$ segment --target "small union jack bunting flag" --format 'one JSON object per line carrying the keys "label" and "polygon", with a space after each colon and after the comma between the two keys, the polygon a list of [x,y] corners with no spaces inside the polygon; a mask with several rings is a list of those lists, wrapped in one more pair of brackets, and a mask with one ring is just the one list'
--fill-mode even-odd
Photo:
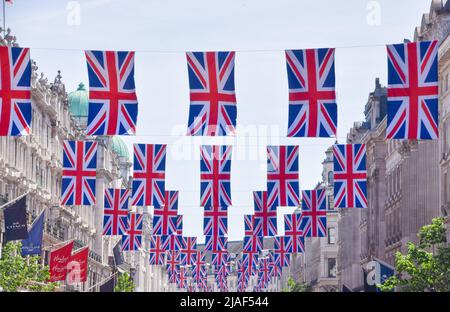
{"label": "small union jack bunting flag", "polygon": [[132,206],[153,206],[156,208],[160,208],[164,206],[165,186],[165,173],[166,151],[166,145],[156,144],[134,144],[134,151],[133,179],[132,188]]}
{"label": "small union jack bunting flag", "polygon": [[197,244],[197,238],[195,237],[183,237],[184,241],[184,245],[182,249],[181,250],[181,264],[184,265],[194,265],[195,263],[195,259]]}
{"label": "small union jack bunting flag", "polygon": [[91,205],[95,204],[95,190],[97,159],[97,142],[81,141],[64,141],[63,150],[63,169],[62,176],[61,205]]}
{"label": "small union jack bunting flag", "polygon": [[89,92],[88,125],[86,131],[88,135],[134,135],[136,131],[136,125],[138,109],[137,97],[135,92],[134,73],[134,52],[122,51],[85,51],[87,63],[89,82]]}
{"label": "small union jack bunting flag", "polygon": [[284,243],[286,247],[287,253],[303,253],[305,249],[304,240],[304,230],[301,223],[302,213],[293,213],[295,214],[285,215],[285,234],[284,239],[285,239]]}
{"label": "small union jack bunting flag", "polygon": [[290,264],[290,253],[288,252],[288,248],[286,242],[288,242],[289,238],[285,238],[285,236],[276,236],[278,237],[274,237],[274,247],[273,252],[274,260],[279,266],[284,267],[288,267]]}
{"label": "small union jack bunting flag", "polygon": [[281,207],[290,206],[297,207],[300,205],[299,186],[298,146],[267,146],[267,153],[268,160],[267,169],[267,204],[270,206]]}
{"label": "small union jack bunting flag", "polygon": [[163,248],[167,251],[175,250],[180,251],[185,247],[184,244],[184,240],[182,236],[180,235],[164,235],[163,237],[162,235]]}
{"label": "small union jack bunting flag", "polygon": [[325,237],[327,234],[327,217],[326,213],[327,209],[326,204],[326,193],[325,189],[315,189],[317,190],[303,191],[302,194],[302,226],[304,229],[305,237]]}
{"label": "small union jack bunting flag", "polygon": [[179,274],[180,266],[180,252],[175,250],[171,250],[166,252],[166,256],[167,260],[166,268],[169,279],[169,283],[176,283],[177,281],[177,274]]}
{"label": "small union jack bunting flag", "polygon": [[386,137],[389,139],[409,139],[413,140],[422,139],[438,139],[438,133],[438,45],[438,41],[425,41],[391,45],[387,45],[388,61],[388,104]]}
{"label": "small union jack bunting flag", "polygon": [[222,236],[206,236],[205,239],[206,243],[205,246],[205,250],[207,251],[211,251],[212,253],[212,260],[211,264],[219,266],[226,263],[228,252],[227,247],[228,249],[228,241],[226,237]]}
{"label": "small union jack bunting flag", "polygon": [[274,204],[270,206],[268,203],[267,196],[267,191],[253,191],[254,205],[254,229],[255,235],[266,237],[269,236],[277,236],[277,208]]}
{"label": "small union jack bunting flag", "polygon": [[188,135],[215,136],[222,136],[235,133],[237,111],[234,81],[234,52],[187,52],[187,57],[190,91],[190,106],[188,126]]}
{"label": "small union jack bunting flag", "polygon": [[287,50],[286,55],[289,89],[289,118],[288,137],[335,137],[337,125],[337,108],[335,90],[334,49],[309,49],[307,50]]}
{"label": "small union jack bunting flag", "polygon": [[200,165],[201,173],[200,177],[201,185],[201,207],[227,207],[232,205],[231,196],[230,175],[231,177],[231,162],[232,150],[231,146],[201,146],[201,158]]}
{"label": "small union jack bunting flag", "polygon": [[267,288],[268,285],[270,281],[270,274],[269,259],[268,257],[264,257],[259,259],[258,275],[258,279],[261,284],[261,288]]}
{"label": "small union jack bunting flag", "polygon": [[223,236],[228,233],[227,218],[228,214],[227,207],[205,207],[204,210],[204,235],[211,236]]}
{"label": "small union jack bunting flag", "polygon": [[103,235],[107,236],[120,235],[125,235],[127,231],[127,222],[128,218],[129,206],[130,190],[126,189],[115,189],[109,188],[105,190],[104,201],[104,210],[103,231]]}
{"label": "small union jack bunting flag", "polygon": [[160,236],[152,235],[150,238],[150,265],[164,265],[165,257],[165,249],[163,248],[163,244],[162,237]]}
{"label": "small union jack bunting flag", "polygon": [[178,289],[186,289],[188,286],[188,272],[189,272],[188,268],[184,267],[185,266],[180,266],[179,270],[179,274],[176,275],[177,279],[176,283]]}
{"label": "small union jack bunting flag", "polygon": [[165,196],[164,205],[161,207],[155,207],[153,217],[153,235],[169,235],[177,233],[178,209],[178,191],[165,191]]}
{"label": "small union jack bunting flag", "polygon": [[244,215],[244,235],[246,236],[250,236],[255,235],[254,226],[255,221],[254,220],[254,215]]}
{"label": "small union jack bunting flag", "polygon": [[282,266],[277,263],[272,249],[269,252],[268,258],[269,256],[269,264],[270,274],[271,278],[281,278],[282,274]]}
{"label": "small union jack bunting flag", "polygon": [[366,164],[366,148],[364,144],[346,144],[342,145],[333,145],[334,167],[334,204],[335,208],[367,208],[366,179],[367,181]]}
{"label": "small union jack bunting flag", "polygon": [[122,245],[122,251],[135,251],[140,249],[142,245],[142,239],[143,219],[143,215],[136,213],[130,213],[128,217],[128,225],[127,234],[122,236],[121,247]]}
{"label": "small union jack bunting flag", "polygon": [[0,136],[20,136],[30,134],[32,114],[31,95],[31,66],[29,49],[16,47],[0,46]]}
{"label": "small union jack bunting flag", "polygon": [[201,284],[202,279],[206,276],[206,263],[205,258],[206,256],[204,251],[196,251],[195,258],[194,256],[194,261],[192,273],[192,278],[197,284],[197,285]]}

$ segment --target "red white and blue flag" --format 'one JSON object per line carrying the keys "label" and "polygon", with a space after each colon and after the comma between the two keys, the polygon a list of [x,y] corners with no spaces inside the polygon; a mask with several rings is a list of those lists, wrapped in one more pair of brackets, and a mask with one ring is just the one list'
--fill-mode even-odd
{"label": "red white and blue flag", "polygon": [[363,144],[346,144],[342,145],[333,145],[334,165],[334,208],[367,208],[367,195],[366,182],[367,178],[366,165],[366,146]]}
{"label": "red white and blue flag", "polygon": [[91,205],[95,204],[96,194],[96,190],[95,186],[96,180],[97,156],[97,142],[85,141],[64,141],[63,152],[63,164],[62,179],[61,202],[62,205]]}
{"label": "red white and blue flag", "polygon": [[185,266],[188,265],[186,266],[194,265],[195,263],[195,256],[197,252],[196,248],[197,238],[195,237],[183,237],[184,241],[183,247],[181,250],[181,264]]}
{"label": "red white and blue flag", "polygon": [[247,266],[243,258],[236,260],[236,267],[238,283],[237,290],[239,292],[244,292],[248,285],[249,280],[250,276]]}
{"label": "red white and blue flag", "polygon": [[301,213],[293,213],[295,214],[285,215],[285,235],[284,237],[286,249],[288,253],[303,253],[305,249],[304,240],[304,232],[301,221],[302,215]]}
{"label": "red white and blue flag", "polygon": [[286,55],[289,90],[289,116],[288,137],[335,137],[337,125],[337,109],[335,89],[334,49],[322,48],[324,49],[292,50],[287,50]]}
{"label": "red white and blue flag", "polygon": [[166,235],[162,236],[163,248],[167,251],[175,250],[177,251],[181,251],[184,247],[184,241],[183,236],[179,235],[175,235],[173,234],[171,235]]}
{"label": "red white and blue flag", "polygon": [[267,197],[268,205],[278,207],[292,206],[297,207],[300,205],[299,186],[299,181],[298,146],[268,146],[267,149],[268,162],[267,169]]}
{"label": "red white and blue flag", "polygon": [[277,206],[268,204],[267,195],[267,191],[253,191],[254,205],[254,231],[255,235],[266,237],[269,236],[277,236]]}
{"label": "red white and blue flag", "polygon": [[190,91],[190,106],[188,126],[188,135],[215,136],[222,136],[235,133],[237,111],[234,81],[234,52],[187,52],[187,56]]}
{"label": "red white and blue flag", "polygon": [[278,237],[274,237],[274,247],[273,252],[274,262],[278,265],[282,267],[288,267],[290,264],[290,252],[288,251],[289,237],[281,236],[276,236]]}
{"label": "red white and blue flag", "polygon": [[327,215],[326,192],[324,188],[319,189],[304,191],[302,193],[302,226],[304,230],[305,237],[325,237],[327,234]]}
{"label": "red white and blue flag", "polygon": [[135,90],[134,73],[134,52],[122,51],[85,51],[87,63],[89,82],[89,98],[88,123],[86,131],[88,135],[134,135],[136,131],[136,125],[138,109],[138,104]]}
{"label": "red white and blue flag", "polygon": [[438,96],[439,92],[438,79],[438,41],[425,41],[391,45],[387,45],[388,63],[388,99],[387,124],[386,137],[389,139],[408,139],[412,140],[423,139],[438,139]]}
{"label": "red white and blue flag", "polygon": [[227,217],[228,213],[227,211],[227,207],[204,207],[204,235],[211,236],[225,236],[227,233]]}
{"label": "red white and blue flag", "polygon": [[205,237],[206,241],[205,250],[208,251],[212,252],[212,259],[211,264],[213,265],[220,266],[227,263],[228,257],[228,241],[226,237],[222,236],[207,236]]}
{"label": "red white and blue flag", "polygon": [[175,250],[169,250],[171,251],[167,251],[166,256],[167,261],[166,264],[166,268],[168,276],[169,282],[169,283],[173,283],[176,284],[177,280],[177,275],[179,274],[180,266],[180,252]]}
{"label": "red white and blue flag", "polygon": [[202,281],[202,279],[206,278],[206,262],[205,260],[206,256],[204,251],[196,251],[195,258],[194,256],[194,261],[192,273],[192,277],[196,284],[200,285]]}
{"label": "red white and blue flag", "polygon": [[143,218],[143,214],[134,213],[130,213],[128,217],[128,227],[126,235],[123,234],[121,244],[122,251],[135,251],[140,249],[142,245]]}
{"label": "red white and blue flag", "polygon": [[277,263],[274,255],[273,250],[270,250],[268,255],[269,261],[270,276],[273,278],[281,278],[282,274],[282,266]]}
{"label": "red white and blue flag", "polygon": [[163,244],[162,237],[160,236],[152,235],[150,238],[150,265],[164,265],[165,258],[165,254],[166,250],[164,249]]}
{"label": "red white and blue flag", "polygon": [[248,274],[253,276],[254,275],[257,273],[258,259],[258,253],[248,252],[244,252],[242,258],[244,263],[247,268]]}
{"label": "red white and blue flag", "polygon": [[134,159],[133,172],[132,195],[132,206],[153,206],[156,208],[164,207],[165,185],[165,173],[166,151],[166,145],[160,144],[134,144]]}
{"label": "red white and blue flag", "polygon": [[0,49],[0,136],[21,136],[30,134],[32,114],[31,95],[31,70],[30,53],[28,48],[1,46]]}
{"label": "red white and blue flag", "polygon": [[254,215],[244,215],[244,235],[246,236],[250,236],[255,235],[254,227],[255,219]]}
{"label": "red white and blue flag", "polygon": [[269,259],[268,257],[264,257],[259,259],[258,276],[258,282],[259,280],[261,286],[260,288],[262,289],[267,288],[271,278],[270,274]]}
{"label": "red white and blue flag", "polygon": [[176,234],[177,230],[178,212],[178,191],[165,191],[164,205],[161,207],[155,207],[153,215],[153,235],[167,235]]}
{"label": "red white and blue flag", "polygon": [[180,266],[179,271],[180,272],[176,275],[177,279],[177,287],[180,289],[186,289],[188,285],[188,272],[189,272],[188,268],[184,267],[185,266]]}
{"label": "red white and blue flag", "polygon": [[231,168],[231,162],[232,150],[231,146],[201,146],[201,160],[200,165],[201,173],[200,177],[201,183],[201,207],[227,207],[232,205],[231,198],[231,188],[230,184]]}
{"label": "red white and blue flag", "polygon": [[126,235],[127,229],[127,223],[128,219],[129,207],[130,190],[126,189],[115,189],[109,188],[105,190],[104,199],[104,207],[103,230],[103,236]]}

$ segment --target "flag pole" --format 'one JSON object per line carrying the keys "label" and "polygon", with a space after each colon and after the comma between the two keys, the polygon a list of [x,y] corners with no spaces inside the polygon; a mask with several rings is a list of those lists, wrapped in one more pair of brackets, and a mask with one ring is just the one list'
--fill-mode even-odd
{"label": "flag pole", "polygon": [[0,211],[4,209],[5,208],[6,208],[15,202],[19,200],[30,193],[31,191],[32,190],[28,190],[27,192],[10,201],[6,203],[1,206],[0,207]]}

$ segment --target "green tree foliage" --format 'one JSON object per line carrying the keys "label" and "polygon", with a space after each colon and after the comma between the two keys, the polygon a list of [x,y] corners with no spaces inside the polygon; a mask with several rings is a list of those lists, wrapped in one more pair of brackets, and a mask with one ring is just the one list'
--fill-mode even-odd
{"label": "green tree foliage", "polygon": [[310,292],[311,290],[309,285],[305,283],[295,282],[295,280],[291,277],[290,277],[287,282],[287,288],[283,289],[283,292]]}
{"label": "green tree foliage", "polygon": [[450,292],[450,246],[447,242],[446,237],[446,231],[443,218],[432,219],[432,224],[422,227],[418,235],[419,239],[419,244],[408,243],[407,248],[407,252],[404,256],[401,252],[396,252],[396,263],[395,267],[397,274],[385,281],[383,285],[378,285],[382,291],[390,291],[397,287],[397,291],[412,292]]}
{"label": "green tree foliage", "polygon": [[46,283],[49,279],[50,274],[47,266],[43,267],[40,263],[40,256],[31,256],[26,258],[21,256],[21,243],[8,242],[2,251],[2,257],[0,260],[0,286],[5,292],[28,291],[39,291],[43,292],[54,291],[56,284],[54,283]]}
{"label": "green tree foliage", "polygon": [[117,292],[133,292],[135,288],[135,285],[130,276],[128,273],[123,273],[125,274],[120,274],[117,281],[117,285],[115,287],[114,291]]}

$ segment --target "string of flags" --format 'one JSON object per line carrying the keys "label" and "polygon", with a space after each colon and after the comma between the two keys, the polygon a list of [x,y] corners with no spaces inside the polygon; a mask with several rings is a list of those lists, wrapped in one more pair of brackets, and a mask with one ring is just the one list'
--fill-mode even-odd
{"label": "string of flags", "polygon": [[[121,247],[123,251],[135,251],[142,247],[143,214],[131,212],[130,206],[141,207],[150,206],[154,208],[152,237],[150,243],[150,265],[166,266],[170,282],[183,289],[207,291],[207,255],[211,255],[210,264],[214,266],[215,282],[221,291],[228,291],[227,277],[230,273],[230,255],[228,251],[228,208],[232,205],[231,182],[231,164],[232,146],[200,146],[200,205],[204,213],[203,233],[206,238],[204,250],[198,249],[196,237],[184,237],[182,228],[183,216],[178,214],[178,191],[165,189],[166,144],[135,144],[133,156],[133,177],[131,189],[105,189],[103,236],[122,236]],[[305,237],[323,237],[327,235],[327,211],[326,190],[320,187],[300,193],[299,178],[299,147],[294,145],[267,146],[267,189],[253,192],[254,214],[244,216],[245,233],[241,257],[235,260],[239,291],[246,291],[251,276],[257,276],[258,283],[253,290],[260,291],[268,288],[269,282],[281,276],[282,268],[290,265],[291,255],[305,252]],[[434,140],[438,138],[438,41],[426,41],[391,45],[387,45],[388,73],[388,103],[386,139]],[[289,92],[287,137],[336,137],[338,123],[334,49],[285,50]],[[134,51],[95,51],[85,51],[89,81],[89,101],[86,134],[92,136],[137,135],[138,98],[134,78]],[[235,90],[235,51],[222,52],[186,52],[190,96],[190,105],[186,136],[224,136],[236,134],[237,98]],[[29,48],[0,47],[0,97],[1,101],[0,136],[19,136],[31,134],[31,65]],[[64,141],[61,205],[94,205],[96,200],[97,143],[93,141]],[[335,144],[333,148],[334,208],[367,208],[366,148],[364,144]],[[73,241],[50,253],[51,281],[63,280],[67,275],[67,261],[74,257],[84,259],[87,248],[72,255]],[[302,207],[293,213],[284,216],[285,236],[278,236],[277,207]],[[274,248],[263,254],[265,237],[273,237]]]}

